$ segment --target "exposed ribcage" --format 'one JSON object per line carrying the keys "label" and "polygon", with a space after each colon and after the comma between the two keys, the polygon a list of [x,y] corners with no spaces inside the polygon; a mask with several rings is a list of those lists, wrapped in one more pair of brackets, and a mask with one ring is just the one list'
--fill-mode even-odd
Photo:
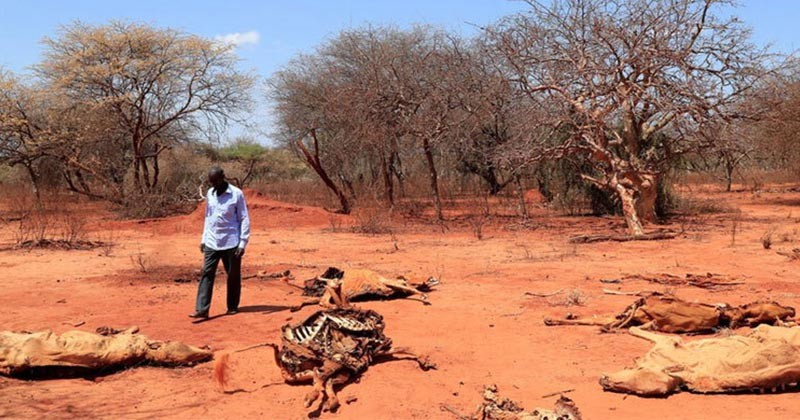
{"label": "exposed ribcage", "polygon": [[325,314],[326,318],[338,326],[339,328],[351,331],[370,331],[375,329],[375,326],[371,322],[367,323],[359,321],[350,317],[342,317],[334,315],[329,314]]}

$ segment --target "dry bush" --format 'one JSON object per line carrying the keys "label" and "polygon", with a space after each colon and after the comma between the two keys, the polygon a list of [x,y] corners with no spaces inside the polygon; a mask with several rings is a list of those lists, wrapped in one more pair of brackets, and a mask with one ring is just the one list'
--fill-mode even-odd
{"label": "dry bush", "polygon": [[420,218],[424,216],[426,209],[429,205],[429,204],[421,200],[415,199],[408,199],[410,200],[405,200],[399,203],[397,206],[399,212],[411,218]]}
{"label": "dry bush", "polygon": [[481,199],[475,199],[467,201],[468,212],[471,214],[468,217],[468,222],[471,228],[473,235],[479,240],[484,239],[484,227],[490,222],[491,216],[488,200],[488,197],[484,195]]}
{"label": "dry bush", "polygon": [[36,247],[45,244],[55,224],[55,213],[42,209],[32,209],[21,216],[17,229],[14,233],[14,241],[17,247]]}
{"label": "dry bush", "polygon": [[588,300],[588,295],[587,295],[579,289],[571,289],[561,298],[554,298],[549,300],[549,304],[552,306],[563,306],[567,307],[576,306],[585,306]]}
{"label": "dry bush", "polygon": [[141,273],[146,274],[152,270],[153,262],[151,258],[140,251],[135,254],[130,256],[131,262],[135,269]]}
{"label": "dry bush", "polygon": [[489,217],[485,215],[481,214],[471,217],[469,220],[473,235],[479,240],[484,239],[484,235],[483,231],[484,225],[488,224]]}
{"label": "dry bush", "polygon": [[673,214],[692,215],[714,214],[735,213],[739,211],[738,208],[721,200],[705,198],[677,197],[674,200]]}
{"label": "dry bush", "polygon": [[770,185],[790,183],[796,183],[798,178],[796,170],[789,169],[767,170],[756,168],[747,168],[742,170],[741,178],[745,189],[754,192],[759,191]]}
{"label": "dry bush", "polygon": [[764,249],[771,249],[773,242],[774,238],[773,238],[776,229],[774,227],[769,229],[762,235],[761,240],[762,245]]}
{"label": "dry bush", "polygon": [[342,218],[335,214],[331,213],[328,215],[329,219],[330,231],[334,233],[336,233],[341,232],[342,228]]}
{"label": "dry bush", "polygon": [[381,207],[363,207],[355,210],[353,215],[355,220],[355,225],[351,228],[353,232],[370,235],[390,234],[394,232],[393,222],[391,216],[388,211]]}
{"label": "dry bush", "polygon": [[60,236],[62,240],[69,244],[84,242],[87,236],[87,225],[85,217],[72,212],[67,212],[62,214],[59,225]]}
{"label": "dry bush", "polygon": [[68,249],[90,249],[102,245],[102,243],[87,240],[87,224],[85,218],[74,212],[54,210],[50,210],[38,205],[34,208],[25,212],[13,234],[15,246],[19,248],[54,247]]}
{"label": "dry bush", "polygon": [[589,200],[581,190],[572,188],[574,189],[567,189],[555,195],[552,200],[552,207],[557,211],[570,216],[584,215],[589,207]]}
{"label": "dry bush", "polygon": [[275,200],[295,204],[313,206],[321,206],[327,208],[337,208],[338,203],[333,195],[322,185],[318,182],[302,178],[297,180],[278,181],[269,183],[263,182],[254,182],[251,187],[262,194]]}
{"label": "dry bush", "polygon": [[24,191],[11,204],[11,211],[14,215],[14,220],[18,221],[17,229],[12,233],[14,242],[16,247],[35,247],[58,246],[65,248],[76,248],[81,246],[86,237],[86,224],[84,219],[76,214],[63,209],[63,202],[55,192],[46,192],[42,195],[51,199],[51,201],[38,201],[30,191]]}

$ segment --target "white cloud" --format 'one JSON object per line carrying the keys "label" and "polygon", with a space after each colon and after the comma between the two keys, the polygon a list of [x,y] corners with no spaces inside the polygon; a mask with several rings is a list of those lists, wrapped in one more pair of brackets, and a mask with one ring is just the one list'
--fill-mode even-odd
{"label": "white cloud", "polygon": [[260,37],[259,33],[256,31],[248,31],[250,32],[237,33],[233,33],[215,36],[215,40],[238,47],[249,44],[255,45],[259,43]]}

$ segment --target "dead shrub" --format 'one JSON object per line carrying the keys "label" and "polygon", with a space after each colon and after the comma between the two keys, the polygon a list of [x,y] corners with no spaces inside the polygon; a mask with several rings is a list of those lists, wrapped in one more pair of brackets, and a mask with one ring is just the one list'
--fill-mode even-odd
{"label": "dead shrub", "polygon": [[679,214],[690,215],[718,214],[735,213],[740,210],[739,209],[726,202],[719,200],[704,198],[676,197],[674,203],[673,213]]}
{"label": "dead shrub", "polygon": [[775,232],[775,228],[771,228],[768,230],[762,235],[761,240],[762,245],[764,249],[771,249],[773,242],[773,237]]}
{"label": "dead shrub", "polygon": [[585,213],[589,207],[589,201],[583,192],[578,189],[568,189],[555,195],[552,200],[552,207],[556,210],[570,216],[577,216]]}
{"label": "dead shrub", "polygon": [[19,221],[17,229],[14,233],[14,243],[17,248],[44,248],[51,247],[65,249],[91,249],[103,245],[103,242],[87,241],[87,226],[85,218],[76,213],[50,210],[40,206],[27,212]]}
{"label": "dead shrub", "polygon": [[330,231],[334,233],[342,232],[341,231],[342,225],[342,221],[340,216],[332,213],[328,215],[329,219]]}
{"label": "dead shrub", "polygon": [[390,234],[394,232],[391,217],[387,211],[383,209],[374,207],[357,209],[354,213],[355,225],[351,228],[353,232],[370,235]]}
{"label": "dead shrub", "polygon": [[130,256],[130,259],[135,269],[141,273],[145,274],[151,271],[152,267],[152,259],[140,251],[135,254]]}
{"label": "dead shrub", "polygon": [[28,210],[22,215],[19,221],[18,227],[14,234],[14,241],[17,247],[36,247],[44,244],[48,238],[55,223],[54,222],[55,214],[42,208]]}
{"label": "dead shrub", "polygon": [[482,214],[470,218],[469,221],[473,233],[475,237],[479,240],[484,239],[483,228],[488,222],[488,217]]}
{"label": "dead shrub", "polygon": [[576,306],[584,306],[588,300],[588,296],[583,292],[579,289],[573,289],[568,291],[566,295],[562,298],[556,299],[551,299],[549,302],[551,306],[563,306],[567,307]]}
{"label": "dead shrub", "polygon": [[162,188],[157,191],[144,193],[132,194],[125,198],[120,210],[123,217],[136,219],[157,218],[178,214],[183,214],[188,213],[195,209],[199,200],[196,182],[191,185],[187,182],[178,190],[170,190],[166,188]]}
{"label": "dead shrub", "polygon": [[63,214],[59,221],[60,222],[58,227],[60,232],[61,239],[68,244],[76,244],[85,241],[87,236],[87,228],[86,219],[80,215],[71,212],[63,213]]}
{"label": "dead shrub", "polygon": [[398,206],[400,212],[411,218],[420,218],[424,215],[427,205],[423,202],[419,200],[409,200],[401,203]]}

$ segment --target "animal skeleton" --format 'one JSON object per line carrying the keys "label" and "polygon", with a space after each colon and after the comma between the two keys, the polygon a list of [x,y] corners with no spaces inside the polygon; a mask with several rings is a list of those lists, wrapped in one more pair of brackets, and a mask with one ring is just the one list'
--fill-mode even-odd
{"label": "animal skeleton", "polygon": [[581,420],[582,417],[579,410],[572,400],[562,395],[556,403],[554,410],[537,408],[529,412],[526,411],[513,401],[509,399],[501,399],[497,393],[498,390],[496,385],[486,386],[483,393],[484,401],[478,408],[473,416],[464,416],[460,415],[448,407],[442,405],[442,408],[452,412],[463,420]]}
{"label": "animal skeleton", "polygon": [[349,382],[354,376],[361,375],[376,358],[415,360],[424,371],[436,367],[425,358],[422,358],[404,349],[391,349],[392,341],[383,334],[384,326],[382,316],[371,310],[352,309],[337,309],[317,312],[299,325],[285,325],[282,329],[282,342],[280,347],[274,344],[268,345],[274,349],[275,359],[285,381],[292,384],[312,382],[313,389],[306,397],[305,404],[309,408],[316,401],[320,401],[314,411],[322,409],[333,411],[340,406],[334,387]]}
{"label": "animal skeleton", "polygon": [[432,287],[438,285],[439,281],[432,277],[423,282],[413,282],[401,277],[394,279],[387,279],[373,271],[365,269],[350,269],[345,272],[331,266],[324,274],[306,281],[303,288],[303,295],[311,298],[296,306],[291,311],[296,311],[305,306],[319,304],[326,308],[332,308],[342,305],[334,300],[337,298],[328,291],[333,288],[339,288],[346,301],[354,301],[377,297],[382,298],[390,298],[398,296],[419,296],[424,304],[428,305],[426,292],[430,291]]}
{"label": "animal skeleton", "polygon": [[[318,402],[312,413],[323,410],[334,411],[340,406],[334,387],[348,382],[365,371],[375,360],[415,360],[424,371],[437,367],[425,357],[421,357],[405,349],[392,349],[392,340],[384,335],[384,324],[382,316],[374,311],[350,307],[339,283],[333,287],[327,285],[325,293],[330,296],[337,308],[314,313],[302,323],[295,325],[286,324],[282,327],[281,346],[269,343],[265,344],[273,349],[275,360],[286,383],[293,384],[312,383],[313,387],[305,399],[305,406],[309,407]],[[218,359],[214,369],[216,382],[225,387],[227,355]]]}
{"label": "animal skeleton", "polygon": [[651,341],[654,345],[637,363],[636,367],[600,377],[600,385],[607,391],[630,393],[642,396],[665,396],[683,389],[699,393],[719,393],[741,391],[777,391],[800,381],[800,328],[789,328],[761,325],[746,335],[704,339],[687,342],[678,337],[656,334],[637,327],[630,328],[630,334]]}
{"label": "animal skeleton", "polygon": [[744,326],[754,327],[760,324],[783,325],[796,315],[794,308],[783,306],[775,302],[755,302],[735,307],[725,304],[712,305],[685,301],[677,298],[654,294],[648,297],[639,299],[629,306],[621,313],[613,317],[602,317],[591,320],[570,319],[558,320],[546,318],[544,322],[547,326],[564,325],[582,325],[601,326],[604,331],[608,331],[635,326],[667,333],[708,333],[720,328],[738,328]]}

